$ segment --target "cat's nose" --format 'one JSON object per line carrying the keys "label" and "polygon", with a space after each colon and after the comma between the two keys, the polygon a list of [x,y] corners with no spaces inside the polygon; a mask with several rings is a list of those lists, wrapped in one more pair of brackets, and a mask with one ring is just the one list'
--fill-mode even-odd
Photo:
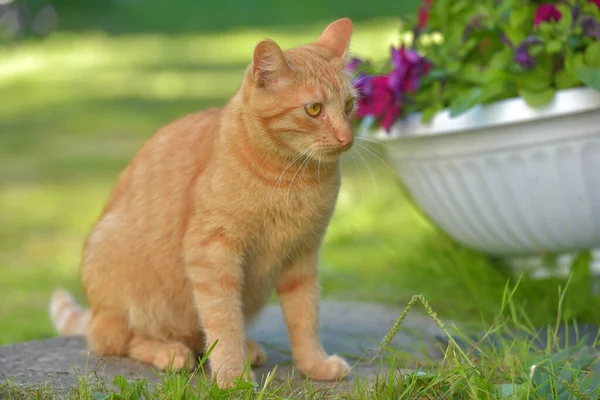
{"label": "cat's nose", "polygon": [[349,148],[352,144],[353,140],[353,136],[351,131],[349,130],[337,130],[335,136],[336,138],[340,144],[341,147],[345,149]]}

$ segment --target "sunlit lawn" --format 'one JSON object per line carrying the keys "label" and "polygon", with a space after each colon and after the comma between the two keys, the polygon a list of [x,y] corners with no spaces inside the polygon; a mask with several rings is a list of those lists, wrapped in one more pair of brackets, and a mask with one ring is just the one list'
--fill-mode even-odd
{"label": "sunlit lawn", "polygon": [[[0,265],[0,344],[54,335],[46,313],[50,292],[57,287],[68,287],[83,301],[77,270],[83,238],[98,215],[117,175],[148,136],[158,127],[186,113],[222,103],[237,89],[255,43],[265,37],[274,37],[284,48],[313,40],[318,29],[309,24],[303,29],[245,30],[222,34],[189,34],[185,36],[139,35],[109,36],[98,34],[56,35],[43,42],[30,42],[0,53]],[[460,248],[440,234],[405,200],[395,175],[367,150],[356,147],[367,159],[371,171],[352,153],[344,159],[345,179],[337,210],[328,233],[322,259],[323,296],[403,305],[412,294],[423,293],[442,315],[467,321],[491,320],[499,306],[508,274],[481,255]],[[398,25],[396,19],[383,19],[358,23],[351,51],[364,56],[384,57]],[[524,307],[537,310],[534,319],[548,323],[555,315],[557,299],[556,283],[541,285],[529,281],[517,296],[527,300]],[[582,306],[576,312],[588,317],[595,311]]]}

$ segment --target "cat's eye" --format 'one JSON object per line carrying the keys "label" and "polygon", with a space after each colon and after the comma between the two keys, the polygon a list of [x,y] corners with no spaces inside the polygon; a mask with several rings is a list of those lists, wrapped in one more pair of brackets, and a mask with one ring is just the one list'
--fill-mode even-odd
{"label": "cat's eye", "polygon": [[350,99],[346,101],[345,106],[345,112],[348,113],[351,111],[352,111],[354,104],[354,100],[352,99]]}
{"label": "cat's eye", "polygon": [[306,113],[312,117],[316,117],[321,113],[322,107],[321,103],[312,103],[305,105],[305,109]]}

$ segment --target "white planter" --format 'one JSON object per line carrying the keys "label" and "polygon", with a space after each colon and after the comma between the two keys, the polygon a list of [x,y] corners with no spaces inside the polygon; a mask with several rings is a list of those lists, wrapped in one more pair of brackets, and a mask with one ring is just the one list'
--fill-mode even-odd
{"label": "white planter", "polygon": [[558,92],[552,104],[542,109],[533,109],[520,99],[511,99],[476,108],[452,120],[446,111],[437,114],[430,124],[421,124],[419,115],[414,115],[396,124],[389,135],[381,129],[375,137],[385,143],[386,154],[416,202],[431,219],[456,240],[471,248],[490,254],[506,256],[526,256],[549,252],[564,253],[600,247],[600,93],[588,88],[575,88]]}

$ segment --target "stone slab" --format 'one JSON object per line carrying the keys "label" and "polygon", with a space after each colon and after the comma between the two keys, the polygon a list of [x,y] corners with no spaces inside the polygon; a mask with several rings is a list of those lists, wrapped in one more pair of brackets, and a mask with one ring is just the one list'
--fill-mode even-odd
{"label": "stone slab", "polygon": [[[55,390],[68,389],[77,384],[78,376],[91,377],[110,383],[115,375],[122,375],[129,379],[146,378],[152,385],[159,379],[150,366],[125,358],[98,358],[87,350],[84,338],[79,336],[70,336],[27,342],[0,347],[0,382],[11,381],[18,384],[31,386],[49,383]],[[403,310],[382,305],[325,301],[321,303],[320,322],[320,336],[328,353],[337,353],[345,357],[353,367],[350,379],[340,385],[350,387],[356,376],[367,378],[373,377],[381,368],[381,363],[369,361],[381,341]],[[270,305],[265,309],[249,332],[249,336],[262,344],[267,352],[268,360],[265,366],[255,370],[259,381],[277,365],[276,380],[283,380],[290,376],[299,384],[304,380],[298,372],[294,371],[286,328],[281,310],[278,305]],[[437,342],[435,337],[442,334],[433,321],[423,316],[411,314],[405,321],[392,343],[395,348],[411,352],[416,356],[439,357],[440,353],[436,348]]]}

